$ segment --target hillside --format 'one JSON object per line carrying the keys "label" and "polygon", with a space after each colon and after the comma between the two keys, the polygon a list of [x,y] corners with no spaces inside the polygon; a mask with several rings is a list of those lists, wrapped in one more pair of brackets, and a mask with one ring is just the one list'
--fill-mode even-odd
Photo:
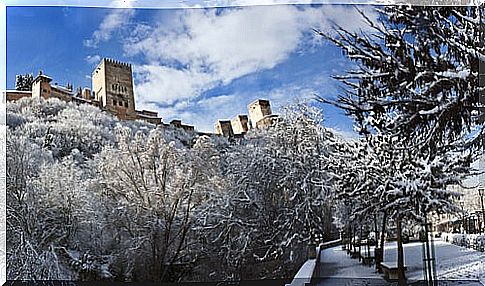
{"label": "hillside", "polygon": [[53,99],[43,100],[22,99],[7,105],[7,161],[8,279],[116,280],[120,281],[199,281],[222,280],[237,276],[241,279],[274,278],[291,277],[305,258],[309,235],[329,236],[332,217],[330,204],[325,195],[331,181],[322,184],[325,172],[314,167],[328,160],[328,145],[332,136],[322,125],[319,113],[307,105],[298,105],[287,109],[278,123],[271,128],[253,131],[237,144],[229,144],[225,138],[203,136],[177,129],[158,128],[144,122],[120,121],[92,106],[68,103]]}

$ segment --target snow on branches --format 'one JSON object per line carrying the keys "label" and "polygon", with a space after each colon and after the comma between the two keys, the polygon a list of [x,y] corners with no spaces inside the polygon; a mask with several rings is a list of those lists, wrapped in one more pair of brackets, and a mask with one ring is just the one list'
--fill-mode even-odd
{"label": "snow on branches", "polygon": [[[462,143],[462,139],[474,141],[466,143],[480,144],[477,136],[467,136],[478,122],[477,111],[479,107],[478,70],[479,61],[485,60],[485,48],[479,45],[479,8],[474,6],[446,7],[387,6],[377,9],[381,16],[379,23],[373,23],[362,11],[361,14],[373,31],[372,33],[354,33],[337,26],[337,37],[332,37],[321,31],[315,31],[337,45],[358,68],[349,71],[346,75],[336,76],[347,88],[334,104],[344,109],[356,119],[359,131],[363,134],[381,132],[397,135],[402,139],[416,139],[413,146],[434,150],[440,146],[452,144],[470,146]],[[483,125],[479,131],[483,137]]]}
{"label": "snow on branches", "polygon": [[9,230],[16,234],[9,237],[8,264],[12,270],[7,277],[14,279],[34,278],[38,279],[156,281],[249,279],[281,277],[292,273],[306,257],[307,245],[321,235],[328,237],[332,230],[332,215],[333,171],[329,169],[334,141],[332,133],[323,127],[320,111],[303,104],[288,107],[274,127],[249,133],[239,144],[230,144],[227,139],[216,136],[199,136],[168,128],[158,128],[147,123],[119,121],[93,107],[50,100],[23,99],[8,104],[7,153],[8,166],[7,183]]}

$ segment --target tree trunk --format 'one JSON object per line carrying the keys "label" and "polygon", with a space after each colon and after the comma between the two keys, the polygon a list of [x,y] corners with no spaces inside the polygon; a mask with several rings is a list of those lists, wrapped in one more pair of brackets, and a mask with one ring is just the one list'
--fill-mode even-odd
{"label": "tree trunk", "polygon": [[380,250],[379,257],[376,256],[376,269],[377,267],[380,273],[380,263],[383,262],[384,254],[385,235],[386,229],[387,216],[387,212],[384,211],[383,213],[382,224],[380,240]]}
{"label": "tree trunk", "polygon": [[354,245],[352,240],[354,235],[354,228],[351,224],[350,231],[350,237],[349,244],[350,246],[349,251],[350,249],[349,253],[352,253],[354,250]]}
{"label": "tree trunk", "polygon": [[361,249],[362,241],[362,234],[363,236],[362,227],[362,220],[360,223],[359,241],[359,247],[358,245],[359,252],[358,259],[359,257],[359,262],[361,261],[362,257]]}
{"label": "tree trunk", "polygon": [[352,227],[353,226],[349,225],[348,241],[348,245],[347,252],[348,254],[351,253],[352,249]]}
{"label": "tree trunk", "polygon": [[375,247],[378,248],[379,237],[378,230],[377,214],[375,212],[374,217],[374,225],[375,241]]}
{"label": "tree trunk", "polygon": [[401,237],[402,231],[401,222],[401,218],[398,218],[396,224],[397,222],[397,252],[398,250],[397,257],[398,277],[399,281],[398,285],[400,286],[404,286],[406,285],[406,281],[404,267],[404,253],[403,249],[402,236]]}

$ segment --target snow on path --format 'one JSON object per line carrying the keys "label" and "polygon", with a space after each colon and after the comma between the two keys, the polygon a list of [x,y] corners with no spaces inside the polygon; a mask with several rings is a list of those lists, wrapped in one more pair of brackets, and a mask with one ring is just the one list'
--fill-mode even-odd
{"label": "snow on path", "polygon": [[351,277],[358,278],[382,278],[380,274],[376,272],[373,267],[364,266],[358,259],[351,259],[346,253],[346,251],[342,250],[340,246],[331,248],[322,251],[320,259],[320,277],[336,277],[347,278]]}
{"label": "snow on path", "polygon": [[[447,284],[441,281],[439,285],[485,285],[485,253],[478,252],[438,240],[439,241],[435,241],[436,263],[437,276],[441,280],[448,280]],[[377,273],[374,268],[362,265],[358,259],[351,259],[340,246],[323,250],[321,254],[320,265],[320,278],[317,285],[395,285],[384,280],[381,274]],[[405,258],[405,263],[408,267],[406,274],[409,282],[423,279],[422,262],[422,244],[418,242],[412,243],[404,244]],[[395,262],[397,255],[397,246],[395,242],[391,242],[386,244],[384,261]]]}
{"label": "snow on path", "polygon": [[317,281],[317,285],[333,285],[337,286],[358,285],[389,285],[389,283],[384,280],[380,274],[376,272],[374,268],[362,265],[358,259],[351,259],[341,248],[341,246],[325,249],[321,252],[320,263],[320,277]]}

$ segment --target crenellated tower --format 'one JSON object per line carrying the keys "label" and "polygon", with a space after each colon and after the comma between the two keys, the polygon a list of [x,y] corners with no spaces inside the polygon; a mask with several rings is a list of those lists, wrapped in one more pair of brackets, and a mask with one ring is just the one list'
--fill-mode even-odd
{"label": "crenellated tower", "polygon": [[98,65],[93,72],[92,77],[92,87],[95,99],[95,100],[99,102],[101,108],[113,114],[115,114],[121,119],[136,119],[137,115],[135,108],[134,91],[133,86],[132,69],[131,64],[125,63],[108,58],[104,58]]}

